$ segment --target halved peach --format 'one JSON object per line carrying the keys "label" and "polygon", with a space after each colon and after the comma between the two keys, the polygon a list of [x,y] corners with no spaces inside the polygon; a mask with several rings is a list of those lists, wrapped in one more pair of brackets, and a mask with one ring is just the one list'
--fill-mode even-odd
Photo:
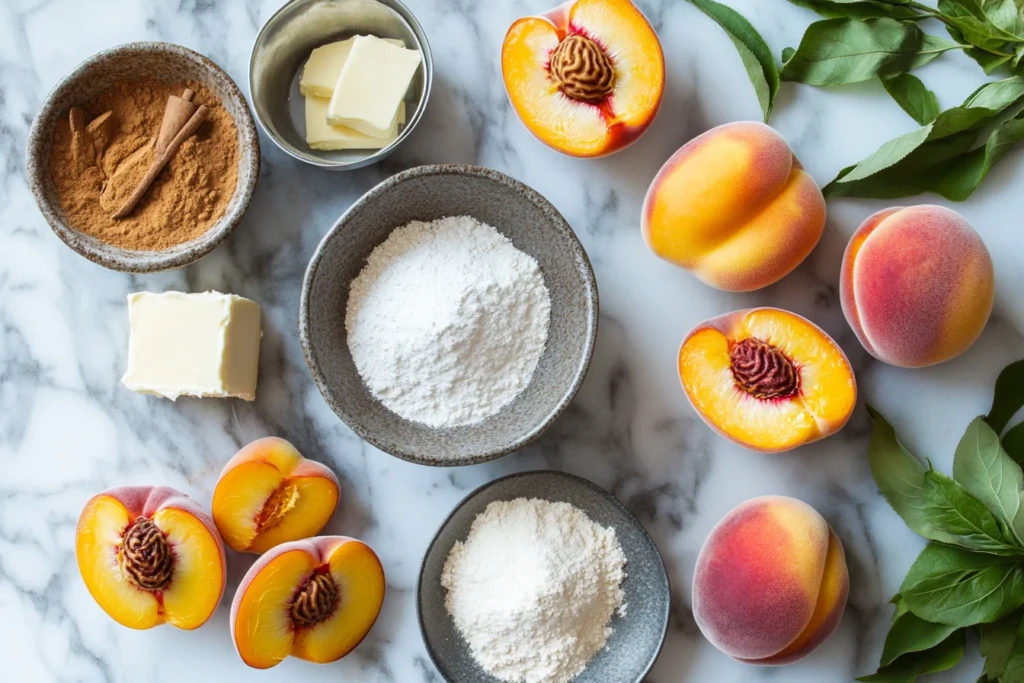
{"label": "halved peach", "polygon": [[362,641],[376,620],[382,606],[385,590],[385,577],[380,561],[368,545],[355,539],[338,536],[324,536],[278,545],[259,558],[245,575],[233,599],[230,619],[232,636],[239,654],[248,666],[263,669],[273,667],[290,655],[316,663],[333,662],[349,653]]}
{"label": "halved peach", "polygon": [[781,452],[829,436],[843,427],[852,413],[856,400],[856,384],[853,370],[841,348],[821,329],[801,316],[775,308],[759,308],[736,311],[699,324],[686,338],[680,348],[678,362],[680,377],[688,399],[704,421],[722,435],[748,448],[763,452]]}
{"label": "halved peach", "polygon": [[236,551],[262,553],[281,543],[312,537],[321,531],[335,510],[339,499],[339,483],[333,472],[323,464],[304,458],[290,442],[276,437],[267,437],[254,441],[243,448],[225,465],[215,488],[213,498],[213,518],[226,544]]}
{"label": "halved peach", "polygon": [[542,15],[518,19],[507,32],[502,49],[502,71],[506,90],[513,108],[528,130],[544,143],[566,154],[582,157],[602,156],[622,149],[640,137],[654,120],[661,103],[665,84],[665,64],[660,42],[654,30],[638,8],[629,0],[571,0]]}
{"label": "halved peach", "polygon": [[81,513],[76,530],[76,556],[79,569],[88,590],[100,606],[116,621],[131,628],[147,629],[165,622],[185,630],[197,629],[212,616],[223,594],[226,582],[226,568],[224,548],[212,519],[193,500],[171,488],[130,486],[110,489],[91,498]]}

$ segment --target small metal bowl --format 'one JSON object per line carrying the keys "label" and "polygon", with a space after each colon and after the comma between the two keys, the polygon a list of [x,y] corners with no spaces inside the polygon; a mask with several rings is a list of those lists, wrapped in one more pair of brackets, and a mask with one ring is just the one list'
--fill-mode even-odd
{"label": "small metal bowl", "polygon": [[[257,120],[274,143],[290,156],[315,166],[331,170],[352,170],[376,163],[391,154],[410,134],[423,116],[431,88],[433,67],[430,49],[422,28],[411,12],[399,0],[290,0],[265,23],[256,39],[251,54],[249,74],[250,93]],[[418,49],[423,57],[420,67],[412,82],[406,105],[410,116],[395,141],[381,150],[314,150],[305,143],[304,99],[299,90],[301,71],[312,50],[325,44],[353,36],[367,34],[403,40],[407,47]]]}
{"label": "small metal bowl", "polygon": [[[27,149],[27,174],[30,187],[44,217],[58,237],[75,251],[92,261],[113,270],[138,273],[158,271],[185,266],[199,259],[217,247],[236,227],[248,206],[259,175],[260,151],[258,135],[247,103],[239,88],[225,71],[205,56],[176,44],[160,42],[136,42],[113,48],[90,57],[58,83],[46,98],[31,127]],[[200,236],[187,242],[160,251],[139,251],[120,248],[81,232],[70,225],[57,197],[57,192],[50,175],[49,158],[57,124],[66,123],[69,107],[90,99],[118,80],[147,77],[171,81],[196,80],[210,88],[233,119],[237,130],[238,154],[238,179],[234,193],[222,217]]]}

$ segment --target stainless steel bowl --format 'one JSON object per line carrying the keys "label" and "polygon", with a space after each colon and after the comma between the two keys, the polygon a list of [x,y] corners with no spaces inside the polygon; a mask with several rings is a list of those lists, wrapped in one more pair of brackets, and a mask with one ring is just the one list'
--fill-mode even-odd
{"label": "stainless steel bowl", "polygon": [[[423,115],[431,88],[433,67],[430,49],[422,28],[411,12],[399,0],[290,0],[267,21],[256,38],[251,56],[249,72],[250,93],[257,120],[275,144],[292,157],[319,167],[334,170],[350,170],[376,163],[391,154],[413,131]],[[407,95],[407,122],[393,143],[381,150],[355,150],[333,151],[311,149],[305,141],[304,102],[298,86],[302,68],[312,50],[327,43],[360,34],[370,34],[385,38],[398,38],[422,53],[422,62]]]}

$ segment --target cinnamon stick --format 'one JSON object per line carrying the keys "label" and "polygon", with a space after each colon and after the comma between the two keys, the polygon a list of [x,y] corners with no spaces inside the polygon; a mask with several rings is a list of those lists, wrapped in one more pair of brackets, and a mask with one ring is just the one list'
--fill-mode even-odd
{"label": "cinnamon stick", "polygon": [[172,95],[168,98],[157,139],[155,149],[158,155],[164,153],[171,141],[177,133],[187,122],[195,112],[197,105],[191,102],[194,92],[186,88],[180,97]]}
{"label": "cinnamon stick", "polygon": [[113,214],[113,218],[122,218],[130,214],[139,201],[162,170],[187,138],[193,135],[209,114],[209,109],[204,105],[200,105],[188,120],[167,145],[164,151],[157,156],[136,188],[121,207]]}

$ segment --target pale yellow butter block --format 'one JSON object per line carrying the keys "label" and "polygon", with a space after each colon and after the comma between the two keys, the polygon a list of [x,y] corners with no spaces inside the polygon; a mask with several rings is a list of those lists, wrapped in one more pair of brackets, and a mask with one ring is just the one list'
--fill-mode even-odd
{"label": "pale yellow butter block", "polygon": [[251,401],[255,398],[261,330],[261,311],[258,304],[243,297],[212,292],[190,294],[170,292],[160,294],[145,292],[131,294],[128,298],[130,333],[127,370],[122,380],[124,385],[136,392],[152,394],[175,400],[182,395],[205,397],[236,397]]}
{"label": "pale yellow butter block", "polygon": [[[300,91],[303,95],[327,98],[331,97],[343,65],[356,38],[350,38],[322,46],[313,50],[304,66],[300,82]],[[391,44],[404,48],[404,42],[399,39],[383,39]]]}
{"label": "pale yellow butter block", "polygon": [[370,136],[385,136],[396,117],[398,109],[421,62],[420,51],[401,48],[373,36],[357,36],[342,67],[328,107],[328,121],[334,125],[344,125]]}
{"label": "pale yellow butter block", "polygon": [[400,103],[398,115],[385,137],[371,137],[346,126],[334,126],[328,123],[326,117],[328,105],[328,99],[309,96],[305,97],[306,140],[308,145],[313,149],[328,150],[364,149],[368,150],[381,149],[392,143],[398,136],[399,126],[406,122],[405,102]]}

